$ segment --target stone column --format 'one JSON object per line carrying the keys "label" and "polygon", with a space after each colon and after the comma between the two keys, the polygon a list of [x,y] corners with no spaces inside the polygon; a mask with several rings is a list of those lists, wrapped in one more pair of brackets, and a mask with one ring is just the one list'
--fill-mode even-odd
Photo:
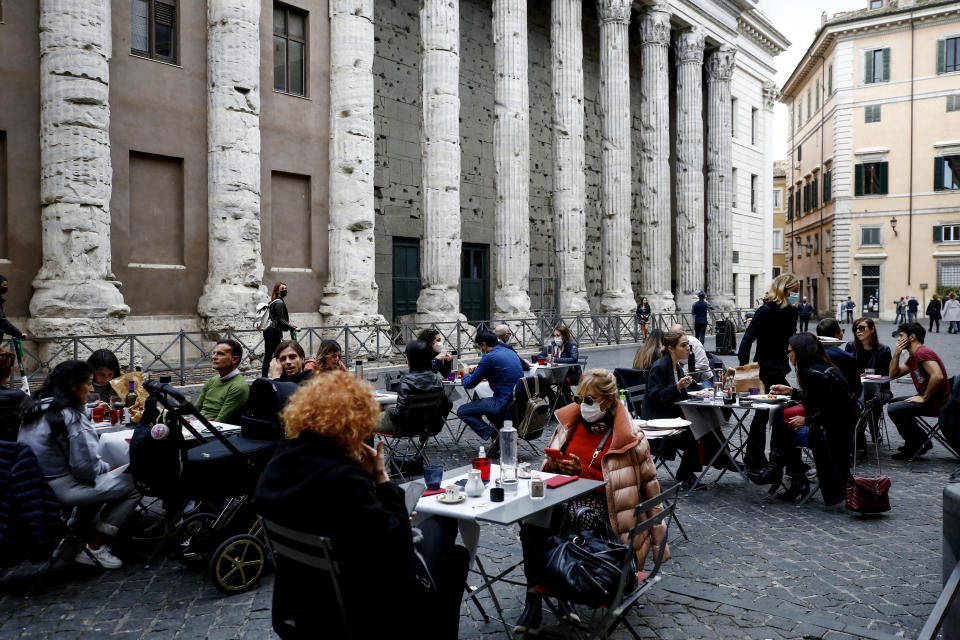
{"label": "stone column", "polygon": [[669,4],[665,1],[659,1],[644,11],[640,23],[642,72],[641,79],[641,114],[640,197],[641,281],[642,295],[647,296],[652,309],[669,314],[676,308],[671,287],[672,231],[671,218],[670,133],[668,51],[670,40]]}
{"label": "stone column", "polygon": [[34,293],[30,303],[30,332],[42,336],[75,335],[124,332],[128,311],[111,267],[111,214],[112,170],[110,152],[109,62],[111,55],[111,8],[106,0],[40,0],[41,217],[42,265],[33,282]]}
{"label": "stone column", "polygon": [[556,272],[560,281],[559,308],[560,314],[577,314],[590,312],[586,297],[585,272],[585,199],[584,94],[583,67],[582,0],[552,0],[551,17],[551,40],[553,115],[553,184],[554,234],[557,265]]}
{"label": "stone column", "polygon": [[260,2],[256,0],[207,0],[207,67],[208,223],[208,275],[197,309],[206,329],[213,331],[250,327],[257,302],[268,298],[262,282],[263,272],[260,229],[261,181],[259,116],[260,112]]}
{"label": "stone column", "polygon": [[494,96],[495,115],[493,140],[496,198],[494,214],[495,267],[494,318],[513,318],[530,316],[529,285],[529,111],[527,19],[527,0],[493,0],[494,75],[495,79]]}
{"label": "stone column", "polygon": [[702,29],[695,27],[679,33],[676,44],[676,62],[677,66],[676,97],[677,112],[676,127],[675,199],[676,203],[677,292],[676,299],[684,302],[692,300],[705,286],[704,242],[705,238],[703,123],[703,102],[702,87],[704,36]]}
{"label": "stone column", "polygon": [[330,0],[330,129],[329,160],[329,278],[319,310],[326,325],[386,323],[378,311],[378,287],[375,280],[374,209],[374,82],[372,71],[374,52],[374,0]]}
{"label": "stone column", "polygon": [[459,132],[459,0],[422,0],[420,7],[420,23],[422,44],[421,65],[421,88],[422,110],[421,145],[423,197],[422,211],[423,227],[421,270],[422,287],[417,303],[417,322],[425,323],[454,321],[460,317],[459,285],[461,244],[460,193],[461,162]]}
{"label": "stone column", "polygon": [[732,219],[731,196],[732,142],[730,89],[735,63],[736,47],[723,45],[707,57],[707,97],[708,127],[706,167],[707,171],[707,275],[706,290],[713,305],[720,309],[732,309],[735,305],[732,278]]}
{"label": "stone column", "polygon": [[602,292],[600,308],[603,313],[633,313],[636,307],[631,281],[631,129],[628,46],[628,31],[630,19],[631,0],[597,0],[597,9],[600,22],[600,108],[602,120],[601,193]]}

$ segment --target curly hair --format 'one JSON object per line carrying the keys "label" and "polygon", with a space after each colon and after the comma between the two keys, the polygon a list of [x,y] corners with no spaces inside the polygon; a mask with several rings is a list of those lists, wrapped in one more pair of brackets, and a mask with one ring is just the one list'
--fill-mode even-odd
{"label": "curly hair", "polygon": [[290,398],[281,415],[287,437],[295,438],[305,431],[313,432],[329,439],[349,455],[355,453],[363,441],[371,435],[379,420],[381,409],[373,395],[373,386],[349,373],[341,371],[332,371],[326,375],[313,378],[310,382],[303,386]]}

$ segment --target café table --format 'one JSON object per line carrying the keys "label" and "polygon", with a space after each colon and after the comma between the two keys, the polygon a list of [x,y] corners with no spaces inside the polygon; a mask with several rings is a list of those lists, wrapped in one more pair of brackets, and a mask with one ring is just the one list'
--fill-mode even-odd
{"label": "caf\u00e9 table", "polygon": [[[859,377],[864,388],[864,402],[876,395],[880,392],[884,384],[889,384],[892,380],[889,376],[876,374],[864,374]],[[884,433],[882,434],[886,439],[888,449],[892,448],[886,421],[883,411],[871,415],[871,433],[874,433],[875,443],[879,437],[881,426]],[[869,385],[870,393],[866,392]]]}
{"label": "caf\u00e9 table", "polygon": [[565,383],[570,369],[580,365],[577,363],[550,363],[541,365],[537,363],[533,363],[528,371],[524,372],[524,377],[533,377],[539,375],[543,376],[545,382],[553,389],[555,397],[552,405],[550,408],[551,413],[554,413],[563,394],[563,386]]}
{"label": "caf\u00e9 table", "polygon": [[[100,432],[99,453],[100,457],[112,466],[120,466],[129,463],[129,448],[134,429],[125,427],[118,430]],[[224,433],[232,433],[240,431],[241,426],[211,421],[212,425]],[[202,436],[206,436],[210,434],[203,425],[198,422],[192,423]],[[183,428],[183,436],[185,441],[195,440],[195,436],[188,430]]]}
{"label": "caf\u00e9 table", "polygon": [[[548,526],[553,508],[605,485],[605,481],[580,478],[554,489],[546,488],[544,499],[534,500],[529,497],[529,479],[519,479],[516,493],[506,493],[504,502],[493,502],[490,498],[490,489],[495,486],[500,473],[499,465],[493,464],[491,468],[490,481],[480,497],[467,497],[462,503],[449,505],[438,501],[443,494],[422,497],[415,508],[419,518],[432,515],[456,519],[462,542],[468,551],[476,572],[482,579],[483,585],[467,593],[464,598],[473,598],[484,590],[488,590],[495,609],[509,637],[513,631],[503,617],[503,610],[493,590],[493,585],[498,582],[510,582],[506,577],[522,565],[522,560],[495,575],[489,573],[478,554],[481,524],[509,526],[525,521]],[[444,472],[441,488],[466,478],[472,467],[468,465]],[[558,474],[545,472],[535,472],[546,480]],[[481,609],[481,614],[486,618],[485,612]],[[401,485],[404,489],[409,482]]]}

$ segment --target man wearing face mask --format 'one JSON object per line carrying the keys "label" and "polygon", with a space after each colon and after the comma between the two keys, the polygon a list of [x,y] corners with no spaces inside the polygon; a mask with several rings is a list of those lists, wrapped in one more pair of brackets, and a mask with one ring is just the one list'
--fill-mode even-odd
{"label": "man wearing face mask", "polygon": [[[479,331],[475,340],[478,347],[484,355],[472,373],[467,373],[462,361],[459,366],[464,373],[463,384],[464,389],[472,389],[485,379],[493,392],[493,397],[479,398],[458,408],[457,415],[479,436],[485,440],[494,438],[497,433],[497,427],[502,424],[504,410],[511,401],[514,387],[524,374],[517,355],[502,344],[491,331]],[[483,421],[484,415],[496,426],[491,426]],[[495,449],[490,449],[490,455],[495,455]]]}
{"label": "man wearing face mask", "polygon": [[8,334],[15,338],[24,338],[27,336],[13,325],[9,321],[6,317],[3,308],[4,300],[2,296],[6,294],[8,290],[8,282],[5,276],[0,275],[0,343],[4,334]]}

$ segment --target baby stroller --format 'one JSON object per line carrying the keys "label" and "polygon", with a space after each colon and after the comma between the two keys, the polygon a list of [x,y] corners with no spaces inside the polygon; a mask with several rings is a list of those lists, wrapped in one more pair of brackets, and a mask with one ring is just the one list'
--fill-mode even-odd
{"label": "baby stroller", "polygon": [[[172,538],[175,558],[187,565],[205,565],[213,584],[221,591],[228,594],[241,593],[253,587],[263,574],[267,557],[260,526],[252,509],[251,501],[259,475],[273,454],[277,440],[250,439],[242,435],[227,437],[213,425],[178,391],[167,384],[150,381],[143,384],[153,400],[166,408],[166,422],[151,426],[146,419],[136,429],[130,445],[131,471],[138,489],[145,495],[162,497],[166,501],[167,523],[178,523],[165,537],[165,541]],[[183,440],[183,428],[195,436],[192,442]]]}

